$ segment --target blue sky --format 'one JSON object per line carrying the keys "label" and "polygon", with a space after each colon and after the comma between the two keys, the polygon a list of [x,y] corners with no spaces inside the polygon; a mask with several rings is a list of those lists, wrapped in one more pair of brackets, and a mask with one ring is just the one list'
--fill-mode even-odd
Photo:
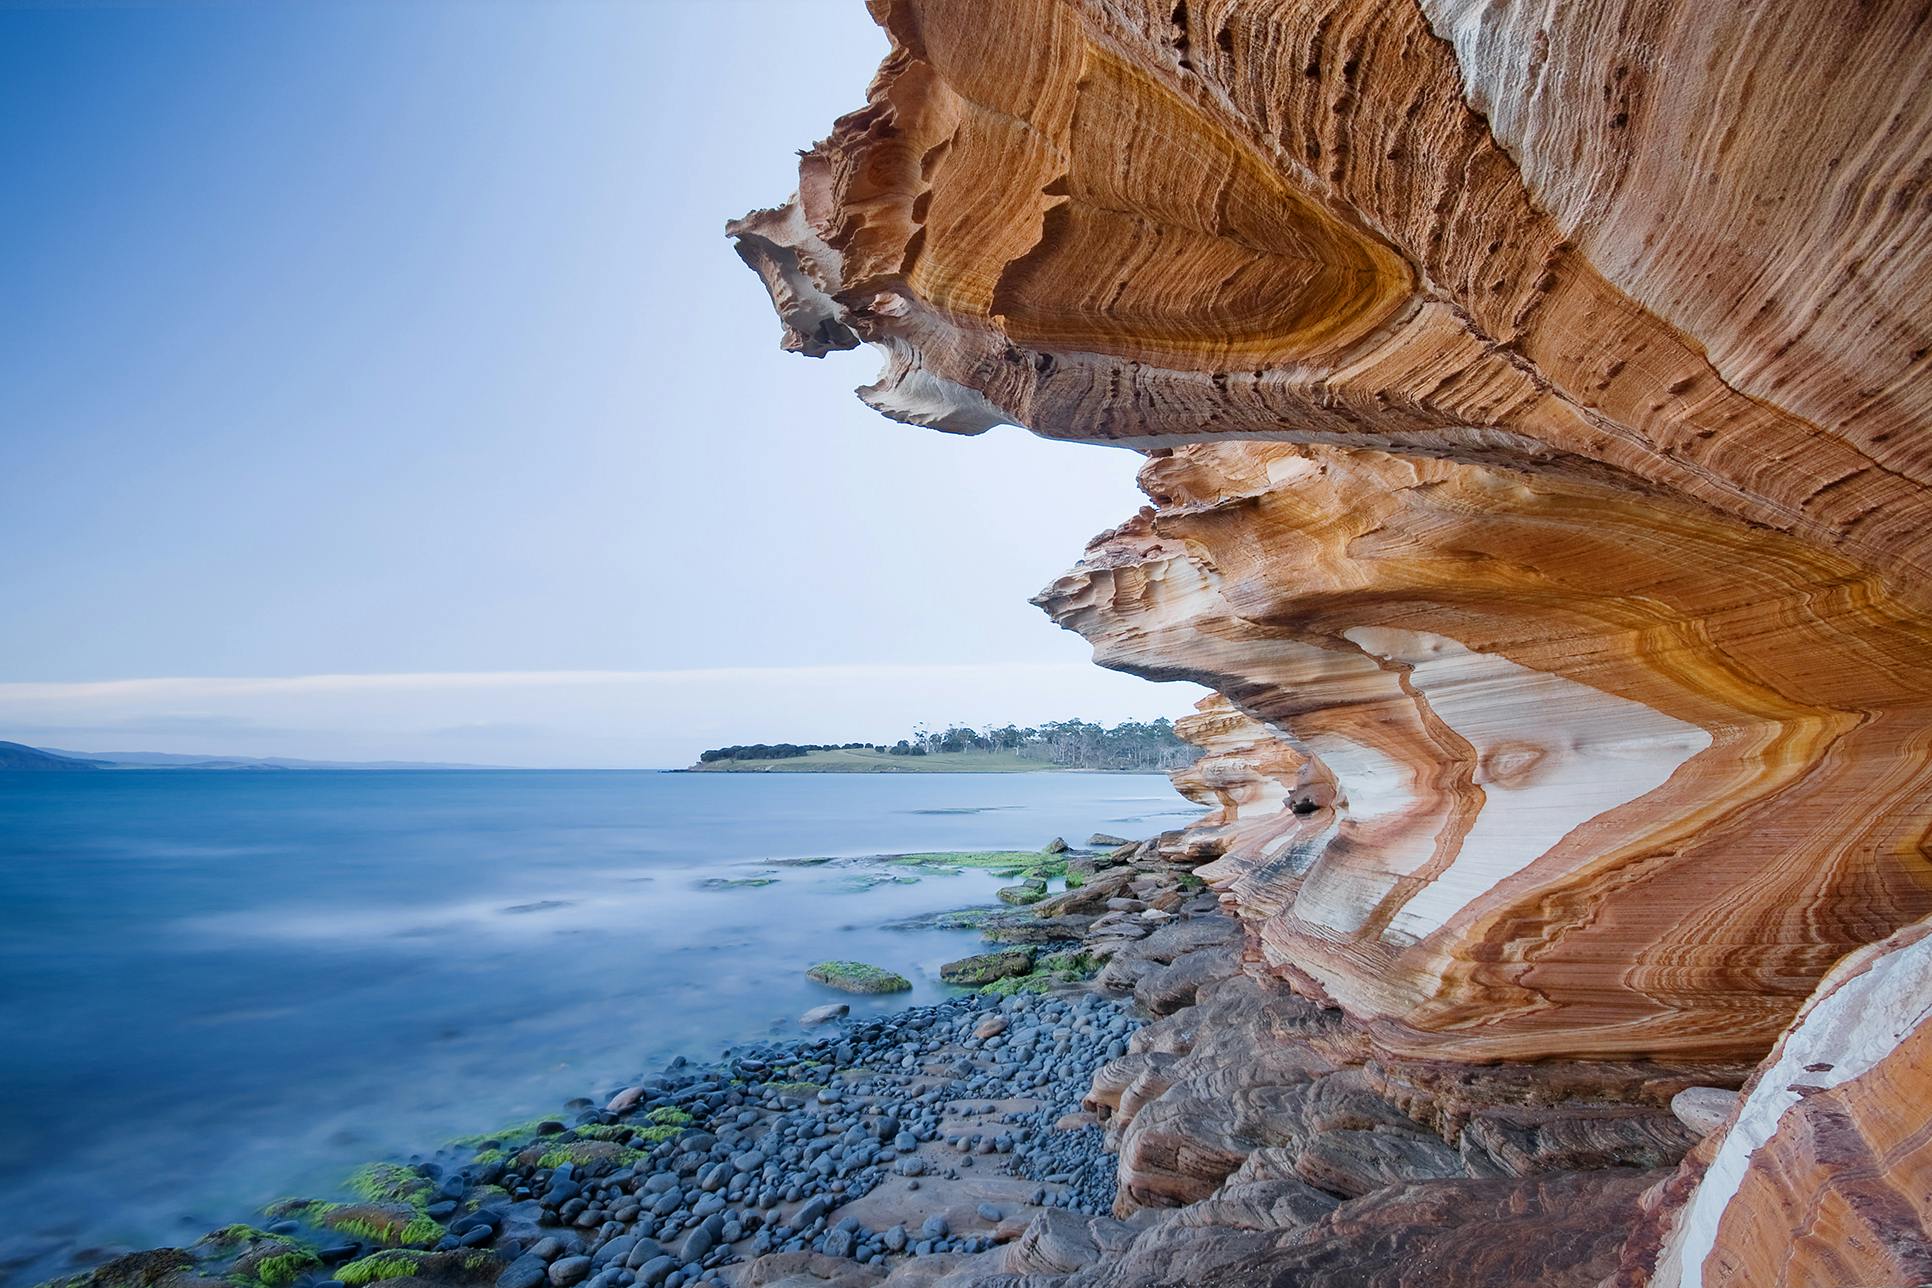
{"label": "blue sky", "polygon": [[885,736],[914,721],[1178,715],[1199,691],[1103,674],[1024,600],[1138,504],[1130,453],[1045,443],[1010,427],[971,441],[886,423],[850,396],[876,369],[869,353],[811,361],[780,353],[770,308],[721,235],[723,220],[792,190],[796,153],[857,104],[885,45],[858,0],[674,3],[285,3],[1,8],[0,15],[0,604],[0,738],[76,747],[571,764],[670,764],[717,740]]}

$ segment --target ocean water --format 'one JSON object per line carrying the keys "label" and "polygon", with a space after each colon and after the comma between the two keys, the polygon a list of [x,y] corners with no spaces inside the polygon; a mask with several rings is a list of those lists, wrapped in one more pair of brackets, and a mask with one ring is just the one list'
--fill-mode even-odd
{"label": "ocean water", "polygon": [[[636,772],[121,772],[0,775],[0,1200],[0,1281],[26,1283],[128,1248],[185,1242],[287,1194],[327,1194],[354,1165],[557,1110],[565,1098],[607,1089],[674,1054],[714,1057],[724,1044],[795,1027],[796,1015],[827,1000],[880,1011],[947,995],[938,964],[977,949],[972,932],[887,928],[896,918],[989,902],[999,879],[971,871],[867,888],[868,856],[929,850],[1036,849],[1056,834],[1078,843],[1095,830],[1136,837],[1178,825],[1196,812],[1158,775],[691,775]],[[881,999],[848,998],[803,978],[804,967],[826,957],[858,958],[901,971],[915,991]],[[770,886],[714,888],[710,880],[776,876]],[[781,860],[827,856],[841,862],[802,866]]]}

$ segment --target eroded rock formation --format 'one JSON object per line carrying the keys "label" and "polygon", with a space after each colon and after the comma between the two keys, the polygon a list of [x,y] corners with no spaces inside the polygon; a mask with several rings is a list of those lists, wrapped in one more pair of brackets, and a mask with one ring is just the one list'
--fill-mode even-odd
{"label": "eroded rock formation", "polygon": [[[1217,890],[1244,930],[1248,968],[1345,1020],[1380,1069],[1566,1066],[1657,1110],[1687,1084],[1736,1086],[1755,1062],[1814,1043],[1803,1035],[1881,968],[1856,951],[1932,914],[1932,289],[1932,12],[1913,2],[1479,4],[1473,0],[872,0],[894,47],[859,109],[802,160],[797,197],[731,225],[740,253],[767,283],[795,351],[876,345],[886,369],[860,396],[893,418],[961,433],[1013,422],[1046,436],[1140,447],[1150,507],[1097,542],[1038,602],[1110,666],[1217,691],[1185,728],[1209,753],[1176,781],[1215,812],[1171,848]],[[1843,1083],[1787,1103],[1764,1071],[1701,1165],[1650,1196],[1649,1250],[1627,1249],[1626,1276],[1759,1283],[1850,1271],[1827,1256],[1837,1230],[1893,1249],[1857,1265],[1877,1283],[1924,1271],[1903,1249],[1924,1238],[1926,1154],[1897,1107],[1929,1092],[1914,1014]],[[1772,1265],[1749,1246],[1802,1227],[1822,1241]],[[1916,1182],[1836,1185],[1864,1157]]]}
{"label": "eroded rock formation", "polygon": [[1702,1142],[1669,1185],[1650,1197],[1653,1214],[1625,1249],[1624,1284],[1689,1285],[1829,1284],[1920,1284],[1932,1281],[1932,1188],[1932,1115],[1927,1114],[1926,1090],[1932,1083],[1932,922],[1922,922],[1844,959],[1832,970],[1747,1086],[1726,1123]]}

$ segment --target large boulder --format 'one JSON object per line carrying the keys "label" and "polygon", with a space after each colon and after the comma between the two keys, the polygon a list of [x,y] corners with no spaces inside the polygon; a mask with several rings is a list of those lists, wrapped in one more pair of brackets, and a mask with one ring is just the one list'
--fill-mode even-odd
{"label": "large boulder", "polygon": [[860,994],[876,994],[909,991],[912,986],[909,980],[899,974],[868,964],[854,961],[834,960],[817,963],[806,971],[808,977],[821,983],[848,992]]}

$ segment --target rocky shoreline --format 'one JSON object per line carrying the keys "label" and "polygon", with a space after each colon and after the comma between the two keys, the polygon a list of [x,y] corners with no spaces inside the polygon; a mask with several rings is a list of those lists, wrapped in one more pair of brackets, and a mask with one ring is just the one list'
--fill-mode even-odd
{"label": "rocky shoreline", "polygon": [[[511,1288],[659,1288],[702,1282],[767,1283],[785,1265],[819,1283],[834,1269],[876,1279],[908,1259],[945,1266],[1018,1240],[1042,1213],[1103,1215],[1115,1201],[1115,1167],[1096,1119],[1080,1107],[1101,1068],[1125,1055],[1142,1021],[1129,998],[1106,996],[1088,980],[1117,947],[1214,903],[1147,845],[1126,844],[1111,853],[1071,850],[1057,839],[1001,894],[1004,905],[947,914],[948,924],[978,928],[994,949],[947,965],[943,977],[979,992],[940,1003],[854,1020],[836,1003],[806,1014],[807,1036],[738,1044],[713,1063],[680,1058],[630,1085],[568,1102],[557,1116],[467,1139],[408,1162],[371,1164],[349,1179],[344,1200],[292,1199],[270,1205],[256,1224],[227,1225],[189,1247],[140,1251],[53,1283],[68,1288],[337,1288],[404,1280]],[[1065,891],[1049,896],[1045,876],[1065,877]],[[845,972],[817,976],[844,987]]]}
{"label": "rocky shoreline", "polygon": [[502,1288],[674,1288],[713,1283],[745,1288],[1125,1288],[1129,1286],[1376,1283],[1597,1285],[1617,1282],[1626,1247],[1737,1098],[1701,1070],[1582,1060],[1526,1068],[1454,1066],[1390,1057],[1360,1024],[1259,967],[1252,932],[1195,873],[1218,871],[1196,832],[1174,832],[1112,851],[1052,856],[1068,888],[1044,895],[1035,879],[1006,889],[1019,904],[949,915],[996,945],[945,968],[954,979],[988,980],[971,996],[855,1019],[834,1003],[803,1016],[808,1034],[731,1046],[715,1063],[676,1059],[658,1073],[570,1102],[559,1116],[458,1143],[429,1157],[364,1169],[351,1183],[358,1202],[289,1201],[270,1207],[264,1227],[228,1227],[191,1248],[133,1254],[61,1285],[65,1288],[359,1288],[382,1281]]}

